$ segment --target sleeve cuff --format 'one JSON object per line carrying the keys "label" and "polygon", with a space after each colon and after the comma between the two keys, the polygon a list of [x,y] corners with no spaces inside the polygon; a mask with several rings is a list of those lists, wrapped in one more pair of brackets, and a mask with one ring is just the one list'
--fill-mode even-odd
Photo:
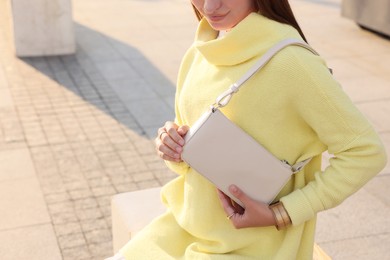
{"label": "sleeve cuff", "polygon": [[[280,199],[289,215],[291,219],[293,225],[296,226],[302,224],[307,221],[315,217],[316,212],[323,210],[319,208],[317,209],[313,208],[313,204],[307,199],[307,195],[300,189],[299,189]],[[314,203],[316,205],[322,205],[322,203],[314,193],[312,197],[311,195],[311,200],[319,200]],[[310,188],[308,185],[304,188]]]}
{"label": "sleeve cuff", "polygon": [[184,162],[177,163],[175,162],[169,161],[165,161],[165,163],[169,169],[176,173],[180,175],[185,174],[189,169],[190,168],[188,164]]}

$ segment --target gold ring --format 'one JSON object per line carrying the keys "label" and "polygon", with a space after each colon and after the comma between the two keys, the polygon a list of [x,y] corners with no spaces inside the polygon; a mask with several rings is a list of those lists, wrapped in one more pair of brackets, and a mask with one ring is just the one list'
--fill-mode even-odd
{"label": "gold ring", "polygon": [[159,136],[159,139],[161,140],[163,139],[161,139],[163,134],[165,133],[168,134],[167,131],[166,132],[165,130],[161,132]]}
{"label": "gold ring", "polygon": [[234,216],[236,212],[234,212],[228,216],[227,215],[227,219],[229,219],[229,220]]}

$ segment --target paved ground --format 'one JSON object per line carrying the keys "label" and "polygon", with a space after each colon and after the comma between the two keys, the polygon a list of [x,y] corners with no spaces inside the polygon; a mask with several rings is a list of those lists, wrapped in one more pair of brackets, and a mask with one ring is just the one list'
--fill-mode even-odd
{"label": "paved ground", "polygon": [[[110,208],[110,196],[117,193],[163,185],[174,176],[155,155],[152,141],[157,127],[173,117],[174,82],[181,57],[192,40],[196,24],[187,0],[154,0],[150,1],[132,0],[73,0],[77,51],[76,55],[17,59],[13,54],[6,0],[0,0],[0,238],[0,254],[2,259],[56,260],[101,259],[112,254]],[[390,151],[390,41],[359,29],[354,23],[340,17],[340,0],[291,0],[292,5],[310,43],[326,58],[346,92],[373,123]],[[390,204],[388,189],[390,185],[390,166],[359,192],[337,208],[319,215],[317,242],[335,259],[390,259]]]}

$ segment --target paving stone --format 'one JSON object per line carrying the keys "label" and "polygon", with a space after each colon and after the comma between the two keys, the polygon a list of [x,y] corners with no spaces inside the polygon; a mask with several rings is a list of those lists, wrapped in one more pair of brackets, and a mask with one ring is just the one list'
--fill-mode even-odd
{"label": "paving stone", "polygon": [[143,181],[154,180],[155,178],[155,177],[152,172],[148,171],[144,172],[140,172],[134,173],[132,175],[133,180],[137,183]]}
{"label": "paving stone", "polygon": [[94,154],[92,155],[85,154],[80,157],[78,155],[77,159],[80,165],[80,167],[81,171],[85,172],[90,171],[97,171],[103,168],[99,158]]}
{"label": "paving stone", "polygon": [[316,235],[316,241],[321,242],[325,242],[350,239],[358,237],[368,236],[377,234],[390,233],[390,212],[390,208],[385,205],[381,200],[379,200],[364,189],[362,189],[349,198],[336,208],[322,212],[318,216],[318,231]]}
{"label": "paving stone", "polygon": [[126,163],[126,162],[130,157],[130,159],[135,156],[139,157],[138,152],[133,148],[132,144],[120,147],[122,146],[119,145],[123,145],[123,143],[121,144],[118,145],[120,146],[115,146],[118,154],[122,160],[122,161]]}
{"label": "paving stone", "polygon": [[100,207],[100,208],[104,208],[104,207],[112,205],[111,204],[111,197],[113,196],[109,195],[103,195],[105,196],[96,197],[97,200]]}
{"label": "paving stone", "polygon": [[389,208],[390,208],[390,197],[386,194],[388,193],[388,189],[390,186],[390,175],[380,175],[372,179],[365,187],[364,185],[364,190],[371,194],[372,195],[378,200],[382,202]]}
{"label": "paving stone", "polygon": [[[68,181],[64,181],[64,187],[69,191],[73,190],[88,189],[89,187],[89,186],[88,182],[84,179],[77,179],[79,180],[72,181],[66,182]],[[82,174],[80,172],[78,177],[77,175],[78,178],[83,178]],[[65,176],[67,176],[66,174]]]}
{"label": "paving stone", "polygon": [[101,169],[94,169],[92,170],[84,171],[84,175],[87,179],[91,179],[95,178],[102,177],[106,176],[106,174],[105,170]]}
{"label": "paving stone", "polygon": [[59,193],[54,193],[45,195],[45,199],[46,203],[50,204],[55,203],[67,201],[71,200],[70,199],[70,197],[68,193],[66,192],[57,192]]}
{"label": "paving stone", "polygon": [[91,179],[89,179],[89,184],[91,188],[102,187],[106,186],[110,186],[111,185],[111,181],[110,180],[108,177],[105,176],[103,177]]}
{"label": "paving stone", "polygon": [[72,222],[78,222],[78,219],[74,212],[66,212],[65,213],[57,214],[52,214],[50,215],[53,223],[55,225],[59,225]]}
{"label": "paving stone", "polygon": [[131,174],[132,173],[127,170],[123,173],[115,174],[116,175],[111,176],[111,180],[112,184],[116,185],[117,184],[125,183],[134,182],[134,180]]}
{"label": "paving stone", "polygon": [[75,209],[84,209],[93,208],[97,208],[98,206],[97,200],[94,198],[86,198],[84,199],[74,200],[73,203]]}
{"label": "paving stone", "polygon": [[125,103],[145,98],[157,98],[157,94],[149,86],[149,85],[144,79],[140,78],[134,78],[136,79],[128,80],[120,80],[110,81],[109,83],[110,85],[122,101]]}
{"label": "paving stone", "polygon": [[116,153],[112,152],[105,152],[103,153],[98,153],[98,155],[102,164],[104,168],[113,168],[123,166],[123,163],[119,156]]}
{"label": "paving stone", "polygon": [[109,139],[112,144],[128,142],[129,141],[129,137],[127,135],[122,132],[117,131],[115,132],[106,132],[107,135]]}
{"label": "paving stone", "polygon": [[63,260],[87,260],[91,259],[91,255],[87,246],[85,244],[84,246],[80,246],[76,247],[66,248],[62,250]]}
{"label": "paving stone", "polygon": [[111,241],[112,241],[112,236],[110,230],[106,229],[97,229],[95,228],[94,230],[86,232],[85,233],[86,240],[87,240],[89,244],[97,244],[105,242],[108,243]]}
{"label": "paving stone", "polygon": [[346,240],[340,240],[324,243],[320,243],[321,248],[334,259],[352,260],[359,259],[381,260],[390,258],[390,254],[388,248],[389,243],[390,245],[390,233],[380,234],[373,236],[366,236],[348,239]]}
{"label": "paving stone", "polygon": [[104,217],[99,209],[100,208],[86,208],[82,209],[75,209],[75,213],[77,217],[80,221],[85,220],[94,219]]}
{"label": "paving stone", "polygon": [[81,220],[80,222],[83,232],[92,232],[93,230],[100,229],[108,229],[108,227],[105,219],[103,218],[92,218],[94,219]]}
{"label": "paving stone", "polygon": [[57,236],[63,236],[65,235],[77,233],[81,233],[82,232],[80,223],[78,222],[67,222],[69,223],[57,224],[59,225],[54,225],[54,229]]}
{"label": "paving stone", "polygon": [[57,260],[62,260],[60,249],[58,247],[56,238],[52,226],[48,223],[43,225],[37,225],[14,229],[8,229],[4,231],[0,231],[0,253],[3,259],[19,259],[40,260],[44,259]]}
{"label": "paving stone", "polygon": [[74,207],[72,202],[68,201],[63,201],[65,202],[61,202],[50,204],[49,203],[48,207],[50,214],[59,214],[68,212],[73,213],[74,211]]}
{"label": "paving stone", "polygon": [[89,189],[80,189],[82,190],[77,190],[69,191],[69,194],[70,196],[73,200],[82,199],[93,197],[92,191]]}
{"label": "paving stone", "polygon": [[156,151],[155,147],[154,140],[150,140],[143,138],[138,138],[138,140],[134,142],[134,147],[135,145],[136,149],[142,156],[147,155],[156,155]]}
{"label": "paving stone", "polygon": [[95,244],[91,244],[89,245],[89,249],[91,253],[95,258],[96,259],[104,259],[109,257],[113,255],[112,250],[112,248],[113,246],[111,241],[104,241],[106,242]]}
{"label": "paving stone", "polygon": [[143,127],[151,127],[153,126],[160,127],[167,121],[172,120],[174,116],[173,110],[163,101],[159,99],[143,99],[145,100],[140,100],[125,104],[132,113],[139,124]]}
{"label": "paving stone", "polygon": [[83,233],[74,233],[70,234],[61,236],[58,236],[58,242],[60,246],[61,249],[86,246],[86,241],[84,237]]}
{"label": "paving stone", "polygon": [[162,169],[160,170],[153,170],[153,174],[158,181],[159,181],[161,185],[163,185],[170,181],[178,176],[177,174],[168,169]]}
{"label": "paving stone", "polygon": [[[17,149],[13,150],[8,150],[0,151],[0,181],[6,180],[15,179],[26,177],[30,177],[35,176],[35,171],[31,156],[28,149]],[[20,163],[22,160],[23,164]]]}
{"label": "paving stone", "polygon": [[386,100],[383,100],[375,102],[363,103],[357,105],[357,106],[367,117],[372,123],[377,131],[387,132],[390,131],[390,125],[388,122],[388,116],[390,112],[390,99]]}
{"label": "paving stone", "polygon": [[117,192],[116,191],[111,185],[109,186],[103,186],[99,187],[91,188],[92,192],[94,195],[94,196],[98,197],[106,195],[113,195]]}
{"label": "paving stone", "polygon": [[[10,90],[7,88],[1,88],[0,86],[0,108],[3,107],[10,107],[14,105],[13,98],[12,98]],[[1,81],[0,84],[1,86]]]}
{"label": "paving stone", "polygon": [[104,138],[100,139],[97,139],[91,140],[91,145],[93,146],[94,150],[100,153],[101,152],[106,152],[104,153],[113,152],[114,150],[114,148],[111,144],[108,139]]}
{"label": "paving stone", "polygon": [[13,180],[5,180],[0,182],[0,211],[1,213],[0,230],[9,229],[24,226],[30,226],[50,222],[50,217],[46,208],[46,204],[43,197],[39,184],[35,177],[31,176],[32,177],[26,177]]}
{"label": "paving stone", "polygon": [[143,172],[148,170],[148,168],[145,162],[139,156],[135,156],[133,157],[127,157],[127,158],[123,160],[125,165],[126,165],[128,172],[131,173]]}
{"label": "paving stone", "polygon": [[109,61],[96,63],[96,66],[100,72],[104,77],[107,81],[126,79],[130,80],[135,78],[138,76],[136,72],[134,70],[126,61],[120,60],[118,61]]}
{"label": "paving stone", "polygon": [[160,185],[158,181],[156,180],[145,180],[147,181],[143,181],[137,182],[137,185],[139,189],[146,189],[155,187],[159,187]]}
{"label": "paving stone", "polygon": [[133,182],[125,182],[121,183],[115,184],[115,188],[119,194],[120,193],[135,191],[139,189],[137,184]]}

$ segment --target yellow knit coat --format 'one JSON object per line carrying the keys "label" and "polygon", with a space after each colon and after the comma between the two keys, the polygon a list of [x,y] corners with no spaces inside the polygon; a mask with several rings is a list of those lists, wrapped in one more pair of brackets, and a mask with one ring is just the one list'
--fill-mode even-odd
{"label": "yellow knit coat", "polygon": [[[313,156],[312,161],[300,172],[294,175],[276,198],[282,201],[294,225],[285,230],[279,231],[274,226],[242,229],[235,229],[223,211],[214,186],[185,163],[166,162],[169,168],[180,175],[163,187],[162,196],[168,212],[156,219],[124,247],[120,250],[127,260],[134,259],[276,259],[284,260],[295,259],[312,259],[316,217],[316,213],[336,206],[360,188],[380,171],[387,161],[383,146],[374,129],[356,108],[330,73],[323,59],[300,47],[290,46],[281,51],[259,72],[246,82],[222,112],[280,159],[286,159],[291,164]],[[204,19],[200,22],[194,43],[187,52],[182,62],[178,78],[176,100],[176,122],[180,125],[192,125],[227,87],[236,81],[274,44],[286,38],[301,38],[293,27],[270,20],[253,12],[223,37],[216,39],[217,34]],[[335,156],[325,170],[321,172],[321,154],[327,150]]]}

